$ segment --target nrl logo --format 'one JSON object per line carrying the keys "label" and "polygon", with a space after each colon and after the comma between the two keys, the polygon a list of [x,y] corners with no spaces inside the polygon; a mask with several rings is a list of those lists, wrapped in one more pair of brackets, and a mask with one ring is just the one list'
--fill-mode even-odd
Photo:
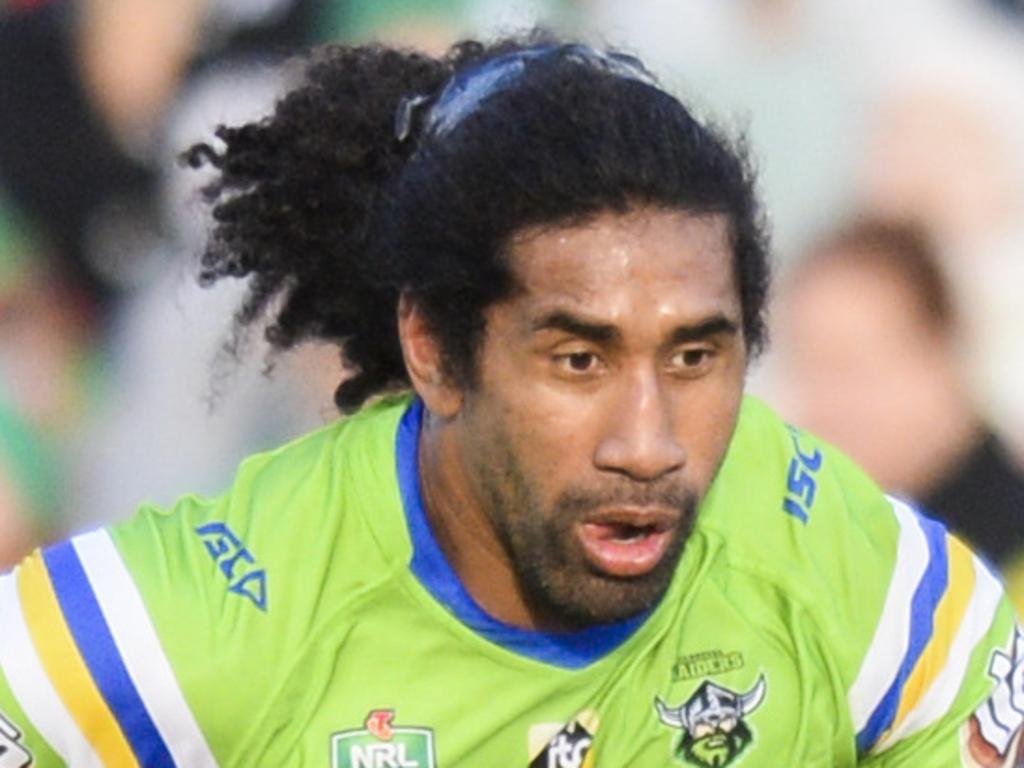
{"label": "nrl logo", "polygon": [[731,764],[753,740],[753,734],[744,719],[761,705],[766,693],[766,681],[762,673],[750,691],[742,695],[706,680],[685,703],[675,708],[667,706],[659,697],[655,697],[655,707],[662,723],[683,731],[675,750],[675,757],[681,761],[700,768],[722,768]]}
{"label": "nrl logo", "polygon": [[436,768],[432,730],[428,728],[412,727],[397,727],[392,725],[395,715],[394,709],[372,710],[367,717],[364,729],[340,732],[332,735],[332,768]]}

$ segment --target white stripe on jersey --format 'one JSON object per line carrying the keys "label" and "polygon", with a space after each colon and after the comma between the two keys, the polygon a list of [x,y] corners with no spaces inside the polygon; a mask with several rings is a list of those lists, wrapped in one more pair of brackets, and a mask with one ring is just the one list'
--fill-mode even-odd
{"label": "white stripe on jersey", "polygon": [[34,727],[66,764],[77,767],[92,768],[103,766],[99,757],[59,697],[41,663],[24,619],[16,582],[17,570],[0,578],[0,666],[15,697]]}
{"label": "white stripe on jersey", "polygon": [[860,732],[894,680],[906,653],[910,635],[911,605],[915,591],[929,563],[929,549],[925,535],[918,522],[916,514],[908,505],[897,499],[889,498],[900,528],[894,571],[890,581],[881,617],[857,677],[848,694],[848,700],[855,733]]}
{"label": "white stripe on jersey", "polygon": [[976,577],[975,587],[970,602],[958,629],[944,667],[921,698],[915,709],[911,710],[901,724],[878,742],[877,750],[881,751],[931,725],[947,713],[961,687],[974,651],[978,643],[990,629],[1003,594],[1001,583],[977,557],[973,556],[972,561]]}
{"label": "white stripe on jersey", "polygon": [[135,583],[108,533],[99,530],[75,537],[72,541],[115,642],[120,656],[157,729],[163,738],[177,765],[201,768],[215,767],[217,763],[178,684]]}

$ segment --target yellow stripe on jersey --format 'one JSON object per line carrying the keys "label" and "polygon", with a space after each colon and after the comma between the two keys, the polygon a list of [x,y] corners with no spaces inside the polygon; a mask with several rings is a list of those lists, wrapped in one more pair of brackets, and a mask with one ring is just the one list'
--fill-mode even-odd
{"label": "yellow stripe on jersey", "polygon": [[51,581],[41,554],[37,551],[24,562],[18,572],[18,586],[27,626],[41,662],[54,687],[70,713],[105,765],[129,768],[137,767],[138,763],[121,729],[88,670],[66,623]]}
{"label": "yellow stripe on jersey", "polygon": [[933,633],[905,686],[899,707],[891,729],[896,729],[917,706],[946,665],[951,647],[963,620],[975,589],[976,575],[973,556],[963,543],[946,534],[949,568],[948,588],[935,610]]}

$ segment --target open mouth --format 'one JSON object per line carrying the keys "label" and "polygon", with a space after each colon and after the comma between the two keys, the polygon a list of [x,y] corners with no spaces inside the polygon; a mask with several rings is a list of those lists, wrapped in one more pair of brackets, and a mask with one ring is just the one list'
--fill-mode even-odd
{"label": "open mouth", "polygon": [[653,570],[665,555],[677,524],[675,515],[658,510],[642,510],[620,510],[598,515],[579,524],[577,530],[585,554],[592,565],[600,571],[612,576],[624,578],[641,576]]}

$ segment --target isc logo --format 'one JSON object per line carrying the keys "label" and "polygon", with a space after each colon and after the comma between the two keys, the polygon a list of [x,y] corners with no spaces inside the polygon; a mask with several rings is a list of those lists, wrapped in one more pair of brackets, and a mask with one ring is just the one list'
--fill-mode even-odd
{"label": "isc logo", "polygon": [[787,475],[787,493],[782,504],[784,511],[806,524],[809,520],[809,513],[814,504],[817,491],[817,474],[821,469],[824,455],[816,447],[811,454],[801,449],[799,430],[789,426],[795,454],[789,465]]}

